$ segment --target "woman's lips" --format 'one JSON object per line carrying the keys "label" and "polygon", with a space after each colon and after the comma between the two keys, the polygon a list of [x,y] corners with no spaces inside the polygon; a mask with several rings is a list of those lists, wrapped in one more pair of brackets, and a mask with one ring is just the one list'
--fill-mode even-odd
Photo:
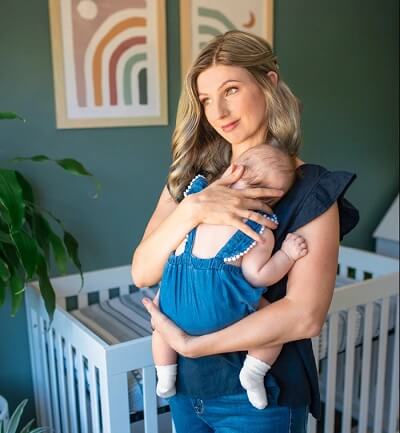
{"label": "woman's lips", "polygon": [[239,121],[240,120],[237,120],[221,127],[221,129],[225,132],[229,132],[231,131],[238,125]]}

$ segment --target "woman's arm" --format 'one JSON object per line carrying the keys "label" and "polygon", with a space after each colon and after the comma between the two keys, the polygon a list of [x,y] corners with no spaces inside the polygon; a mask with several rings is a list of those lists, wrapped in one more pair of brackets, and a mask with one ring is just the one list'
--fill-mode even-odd
{"label": "woman's arm", "polygon": [[260,345],[275,345],[311,337],[319,334],[331,302],[336,276],[339,242],[339,216],[336,202],[329,210],[297,231],[306,240],[308,248],[308,254],[300,260],[294,264],[288,275],[287,293],[285,297],[259,310],[240,321],[218,332],[198,337],[191,337],[184,333],[158,311],[156,306],[147,300],[145,305],[153,317],[153,324],[161,333],[164,339],[178,352],[187,357],[196,357],[229,352],[244,351]]}
{"label": "woman's arm", "polygon": [[165,263],[169,255],[180,243],[191,229],[202,223],[231,225],[243,231],[255,240],[262,242],[260,235],[252,230],[243,222],[243,218],[250,219],[272,228],[277,227],[267,219],[254,210],[262,210],[267,213],[272,211],[260,198],[269,197],[278,197],[282,195],[281,191],[265,188],[261,188],[242,190],[233,190],[228,187],[239,179],[243,172],[243,167],[233,166],[222,178],[214,182],[202,191],[187,197],[178,204],[174,201],[165,186],[156,208],[146,228],[143,238],[134,253],[132,265],[132,277],[136,286],[143,287],[155,284],[160,281]]}

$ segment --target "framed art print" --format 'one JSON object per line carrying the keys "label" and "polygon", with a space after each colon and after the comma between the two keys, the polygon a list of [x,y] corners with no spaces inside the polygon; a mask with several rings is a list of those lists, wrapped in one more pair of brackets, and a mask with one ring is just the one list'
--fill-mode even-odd
{"label": "framed art print", "polygon": [[224,33],[229,30],[241,30],[256,34],[266,39],[272,46],[273,42],[273,0],[247,0],[243,1],[221,0],[180,0],[181,42],[181,66],[182,78],[184,77],[190,65],[196,57],[201,49],[216,35]]}
{"label": "framed art print", "polygon": [[56,109],[57,128],[82,128],[151,125],[167,125],[167,92],[165,0],[49,0],[53,69]]}

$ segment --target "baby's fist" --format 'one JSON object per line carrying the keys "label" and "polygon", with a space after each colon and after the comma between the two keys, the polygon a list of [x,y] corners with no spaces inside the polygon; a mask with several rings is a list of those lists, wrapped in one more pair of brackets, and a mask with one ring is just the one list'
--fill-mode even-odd
{"label": "baby's fist", "polygon": [[289,233],[286,237],[283,243],[281,248],[284,253],[290,258],[295,261],[306,255],[308,251],[307,246],[305,239],[301,236],[295,233]]}

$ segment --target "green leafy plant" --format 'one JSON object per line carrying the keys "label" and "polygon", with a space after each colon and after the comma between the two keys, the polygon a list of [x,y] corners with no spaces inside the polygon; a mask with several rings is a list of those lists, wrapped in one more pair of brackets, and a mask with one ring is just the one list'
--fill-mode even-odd
{"label": "green leafy plant", "polygon": [[50,429],[43,427],[34,428],[32,431],[31,428],[34,420],[32,420],[25,426],[19,432],[17,431],[23,411],[28,401],[26,398],[18,406],[12,415],[9,421],[0,421],[0,433],[44,433]]}
{"label": "green leafy plant", "polygon": [[[66,274],[69,260],[73,263],[81,275],[83,285],[82,268],[78,253],[78,241],[64,227],[62,222],[50,212],[42,208],[36,203],[32,187],[19,171],[0,168],[0,307],[4,304],[7,289],[11,295],[11,315],[15,315],[19,309],[24,296],[25,284],[31,280],[38,280],[40,291],[48,313],[51,318],[55,309],[55,293],[49,277],[49,265],[52,256],[61,274]],[[83,165],[74,159],[51,159],[44,155],[15,158],[13,162],[32,161],[37,163],[46,162],[53,162],[66,171],[72,174],[82,176],[92,176]],[[7,119],[24,119],[15,113],[9,112],[0,112],[0,120]],[[53,230],[53,225],[58,226],[58,231]],[[96,181],[97,192],[100,186]],[[61,232],[61,237],[56,232]]]}

